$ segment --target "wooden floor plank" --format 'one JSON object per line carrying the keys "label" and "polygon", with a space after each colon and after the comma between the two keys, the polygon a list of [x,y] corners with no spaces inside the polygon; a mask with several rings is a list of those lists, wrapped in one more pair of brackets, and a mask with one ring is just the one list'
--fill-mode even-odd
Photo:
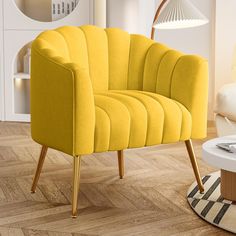
{"label": "wooden floor plank", "polygon": [[[208,224],[198,217],[190,208],[186,200],[186,193],[189,186],[194,181],[194,177],[190,162],[183,142],[175,144],[128,150],[124,150],[125,162],[125,178],[121,181],[118,175],[117,156],[116,152],[102,153],[82,157],[81,178],[81,185],[79,197],[79,216],[75,221],[70,217],[72,166],[73,158],[56,150],[49,150],[36,193],[32,195],[30,189],[40,150],[40,146],[30,138],[30,124],[0,122],[0,236],[29,236],[33,235],[46,236],[74,236],[123,235],[162,235],[185,236],[189,235],[210,236],[227,235],[231,234]],[[206,174],[215,170],[201,160],[201,146],[205,140],[193,142],[202,175]],[[208,139],[216,136],[215,128],[212,123],[208,129]]]}

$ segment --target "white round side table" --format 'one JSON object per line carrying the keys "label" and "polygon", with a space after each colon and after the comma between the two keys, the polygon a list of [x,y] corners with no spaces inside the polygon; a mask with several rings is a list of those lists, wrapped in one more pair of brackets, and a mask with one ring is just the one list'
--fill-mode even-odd
{"label": "white round side table", "polygon": [[220,143],[231,143],[235,142],[236,144],[236,135],[232,135],[234,136],[227,136],[214,139],[208,141],[203,144],[203,160],[214,167],[221,169],[221,193],[222,197],[228,200],[235,201],[236,201],[236,153],[230,153],[219,148],[216,145]]}

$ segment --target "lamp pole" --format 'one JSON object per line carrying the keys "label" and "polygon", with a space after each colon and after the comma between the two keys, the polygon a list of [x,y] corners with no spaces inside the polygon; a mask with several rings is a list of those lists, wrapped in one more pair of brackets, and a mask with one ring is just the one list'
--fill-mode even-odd
{"label": "lamp pole", "polygon": [[[163,0],[159,6],[157,10],[154,18],[153,23],[153,25],[158,18],[161,12],[161,11],[165,4],[168,0]],[[152,25],[151,38],[153,40],[154,40],[155,34],[155,29]]]}

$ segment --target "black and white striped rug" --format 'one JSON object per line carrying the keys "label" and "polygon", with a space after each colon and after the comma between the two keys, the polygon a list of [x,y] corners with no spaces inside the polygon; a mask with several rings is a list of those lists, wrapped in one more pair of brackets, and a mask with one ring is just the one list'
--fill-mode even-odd
{"label": "black and white striped rug", "polygon": [[193,210],[202,218],[208,222],[216,226],[231,232],[236,233],[236,203],[231,201],[226,200],[221,197],[220,190],[220,183],[221,179],[220,176],[220,172],[215,172],[202,178],[205,190],[204,194],[200,194],[196,181],[192,184],[188,191],[187,198],[190,205]]}

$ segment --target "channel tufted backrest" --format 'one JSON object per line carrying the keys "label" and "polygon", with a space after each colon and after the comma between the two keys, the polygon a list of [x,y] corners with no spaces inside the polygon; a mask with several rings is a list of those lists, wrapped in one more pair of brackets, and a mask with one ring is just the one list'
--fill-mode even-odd
{"label": "channel tufted backrest", "polygon": [[171,97],[171,88],[172,76],[176,65],[179,59],[182,55],[179,51],[171,50],[165,46],[160,44],[155,43],[150,47],[146,56],[144,73],[143,84],[143,90],[151,92],[155,92],[165,96],[167,97]]}
{"label": "channel tufted backrest", "polygon": [[[158,100],[157,106],[163,108],[155,117],[162,114],[164,125],[160,132],[171,134],[165,127],[167,123],[174,124],[166,119],[176,113],[167,101],[181,106],[189,115],[190,122],[183,121],[180,129],[186,129],[191,130],[191,138],[197,139],[205,137],[207,125],[208,62],[200,57],[192,55],[184,55],[165,46],[157,43],[142,35],[131,35],[119,29],[103,29],[93,26],[76,27],[67,26],[44,32],[39,35],[32,44],[31,95],[31,116],[33,137],[40,143],[49,143],[53,147],[73,155],[77,153],[84,154],[93,152],[96,130],[96,122],[106,122],[107,127],[110,127],[110,115],[114,115],[117,125],[123,114],[129,110],[136,109],[132,103],[127,104],[129,99],[137,102],[143,95],[148,104],[137,104],[137,111],[143,110],[143,118],[146,125],[149,118],[146,106],[154,100],[146,97],[151,97]],[[111,113],[102,111],[102,105],[111,108]],[[116,110],[123,103],[121,112],[113,113],[112,109]],[[127,113],[127,123],[131,124],[132,117]],[[107,138],[110,134],[112,127],[107,129]],[[52,135],[45,135],[45,130],[49,130]],[[146,92],[134,91],[123,91],[126,90],[142,90]],[[58,135],[62,137],[68,137],[62,140]],[[179,116],[180,120],[185,118]],[[176,132],[176,137],[180,134]],[[102,128],[102,137],[104,132]],[[141,135],[143,139],[145,135]]]}
{"label": "channel tufted backrest", "polygon": [[77,63],[80,67],[88,69],[94,90],[97,91],[108,90],[142,90],[151,92],[155,92],[171,98],[171,85],[173,78],[173,73],[182,55],[181,53],[170,49],[163,45],[157,43],[141,35],[131,35],[124,31],[114,28],[104,29],[89,25],[80,27],[67,26],[52,30],[47,31],[41,34],[38,38],[42,48],[50,49],[56,56],[60,56],[69,63]]}

